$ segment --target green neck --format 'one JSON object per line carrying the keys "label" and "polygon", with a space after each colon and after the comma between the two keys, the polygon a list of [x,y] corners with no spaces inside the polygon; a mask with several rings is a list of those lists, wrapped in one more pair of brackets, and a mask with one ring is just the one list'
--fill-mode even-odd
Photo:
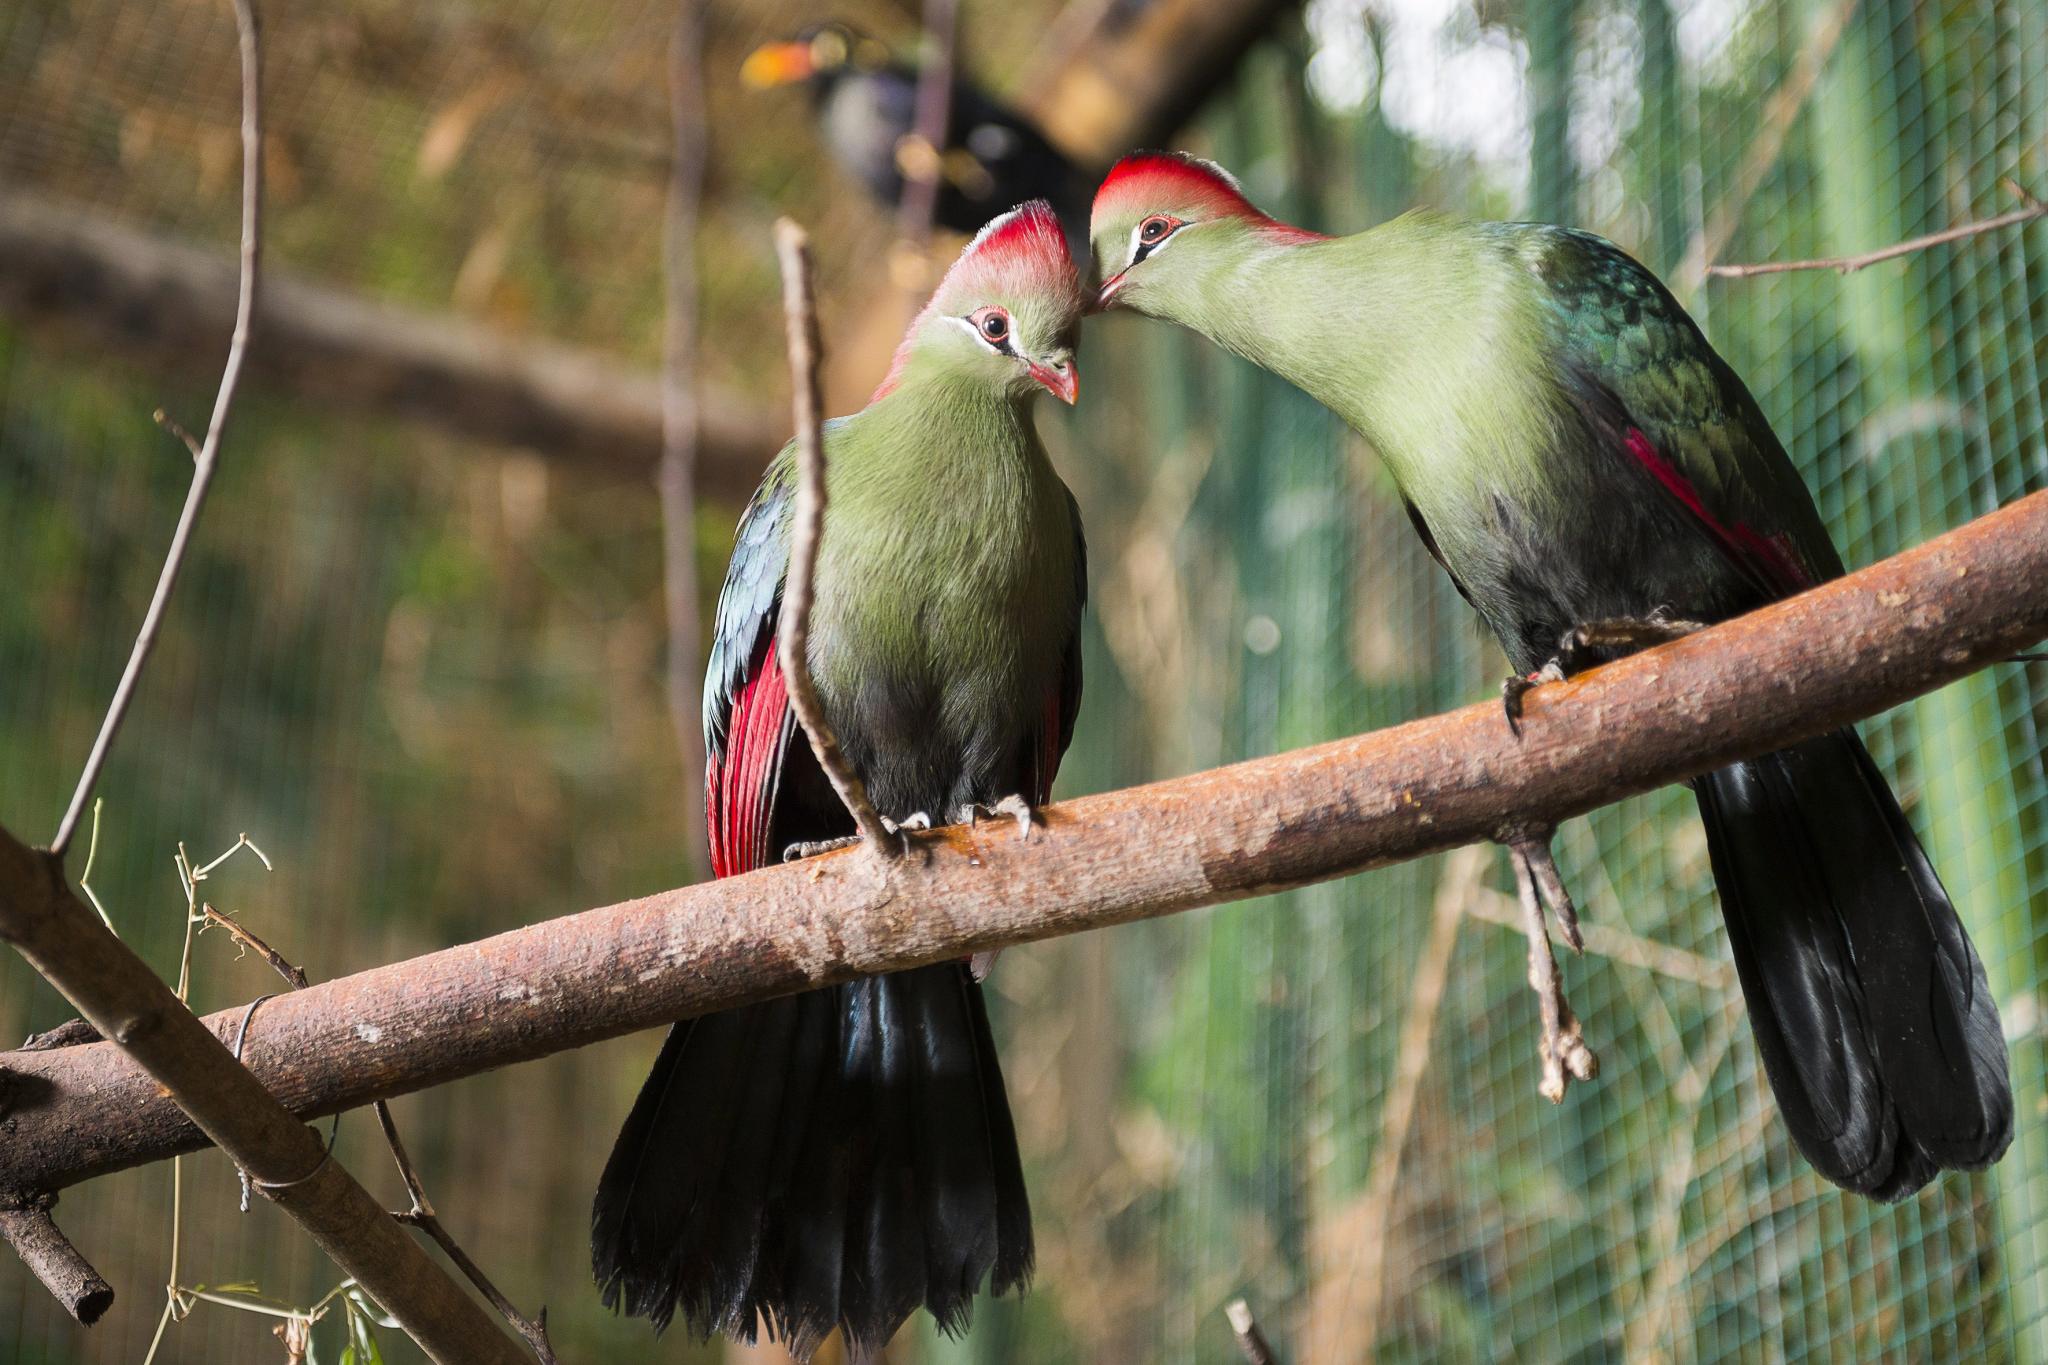
{"label": "green neck", "polygon": [[1432,479],[1430,464],[1454,421],[1430,396],[1445,393],[1462,372],[1486,363],[1496,344],[1514,344],[1512,284],[1481,228],[1426,214],[1409,214],[1352,237],[1307,243],[1280,242],[1251,232],[1189,257],[1170,290],[1141,299],[1139,309],[1191,328],[1246,359],[1286,379],[1322,402],[1375,445],[1404,489]]}

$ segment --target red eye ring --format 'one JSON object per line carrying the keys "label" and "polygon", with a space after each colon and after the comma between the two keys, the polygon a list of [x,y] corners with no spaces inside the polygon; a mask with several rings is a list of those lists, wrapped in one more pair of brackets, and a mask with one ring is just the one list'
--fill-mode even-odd
{"label": "red eye ring", "polygon": [[971,315],[970,321],[980,336],[991,344],[1001,345],[1009,338],[1011,327],[1010,318],[1001,308],[985,307]]}
{"label": "red eye ring", "polygon": [[1154,247],[1184,223],[1170,215],[1158,214],[1146,218],[1140,225],[1138,239],[1141,245]]}

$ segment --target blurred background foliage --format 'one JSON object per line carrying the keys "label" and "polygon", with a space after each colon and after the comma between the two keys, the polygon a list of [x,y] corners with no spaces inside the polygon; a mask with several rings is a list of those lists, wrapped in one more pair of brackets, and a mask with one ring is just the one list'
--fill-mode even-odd
{"label": "blurred background foliage", "polygon": [[[1472,851],[1290,895],[1006,953],[992,990],[1039,1223],[1040,1278],[1023,1302],[987,1305],[963,1344],[907,1331],[892,1360],[1001,1362],[1234,1360],[1221,1303],[1246,1292],[1288,1360],[2048,1359],[2048,671],[2001,666],[1865,726],[1979,943],[2007,1022],[2020,1133],[2001,1166],[1882,1210],[1822,1186],[1783,1138],[1741,1016],[1691,798],[1678,791],[1630,801],[1566,828],[1560,853],[1598,934],[1567,977],[1605,1070],[1555,1110],[1536,1097],[1532,1013],[1496,858]],[[1347,232],[1414,205],[1577,223],[1611,235],[1668,277],[1771,415],[1853,565],[1893,552],[2048,483],[2048,225],[2003,233],[1861,273],[1702,281],[1700,263],[1859,251],[2011,207],[2001,177],[2048,194],[2048,5],[2023,0],[1315,0],[1249,53],[1180,141],[1240,170],[1258,202],[1314,227]],[[660,512],[647,482],[255,388],[247,395],[164,643],[108,776],[93,882],[123,936],[168,973],[182,938],[174,848],[208,858],[247,830],[277,864],[230,863],[209,892],[320,978],[686,881],[677,754],[663,704]],[[1370,454],[1308,400],[1184,336],[1118,317],[1090,329],[1081,409],[1040,418],[1088,519],[1094,570],[1086,706],[1061,791],[1093,791],[1398,721],[1487,695],[1504,666],[1411,534]],[[452,5],[268,3],[271,260],[328,285],[598,350],[642,371],[658,360],[669,8],[639,0],[524,0]],[[210,384],[0,313],[0,824],[47,838],[139,619],[189,468],[150,410],[201,420]],[[214,0],[16,0],[0,9],[0,185],[154,233],[224,247],[233,237],[236,103],[230,18]],[[520,1304],[545,1304],[565,1361],[718,1359],[604,1314],[587,1279],[587,1195],[657,1040],[650,1034],[451,1085],[396,1105],[444,1219]],[[784,395],[769,222],[788,211],[814,227],[836,383],[863,393],[883,358],[846,340],[871,306],[891,224],[821,159],[799,99],[739,88],[745,50],[818,14],[783,0],[719,0],[706,15],[712,163],[701,230],[703,380],[777,413]],[[66,1191],[62,1224],[122,1292],[100,1327],[76,1329],[11,1258],[0,1258],[0,1361],[137,1361],[157,1321],[168,1247],[170,1172],[159,1165]],[[333,1271],[272,1211],[236,1214],[233,1171],[211,1154],[187,1161],[185,1275],[311,1301]],[[965,3],[963,62],[1024,100],[1056,0]],[[161,1360],[278,1361],[267,1321],[206,1306],[170,1332]],[[198,945],[194,1001],[221,1008],[273,985],[214,934]],[[62,1003],[13,957],[0,962],[0,1037],[57,1023]],[[372,1123],[345,1120],[340,1155],[398,1202]],[[716,588],[737,507],[714,500],[697,527],[705,592]],[[835,11],[903,45],[916,34],[907,5]],[[1148,0],[1086,6],[1141,19]]]}

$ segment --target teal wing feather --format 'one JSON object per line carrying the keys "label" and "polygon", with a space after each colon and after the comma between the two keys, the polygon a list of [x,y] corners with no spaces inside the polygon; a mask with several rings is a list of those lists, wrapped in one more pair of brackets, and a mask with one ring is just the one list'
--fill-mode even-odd
{"label": "teal wing feather", "polygon": [[715,768],[725,756],[734,703],[755,675],[764,646],[773,637],[789,556],[789,516],[795,492],[794,443],[789,444],[771,462],[742,515],[717,607],[708,658],[703,700],[703,720],[708,760]]}
{"label": "teal wing feather", "polygon": [[1842,572],[1842,565],[1805,486],[1752,394],[1657,277],[1615,245],[1589,232],[1532,226],[1522,244],[1524,262],[1540,280],[1569,398],[1618,458],[1633,465],[1656,496],[1675,501],[1723,557],[1775,597]]}

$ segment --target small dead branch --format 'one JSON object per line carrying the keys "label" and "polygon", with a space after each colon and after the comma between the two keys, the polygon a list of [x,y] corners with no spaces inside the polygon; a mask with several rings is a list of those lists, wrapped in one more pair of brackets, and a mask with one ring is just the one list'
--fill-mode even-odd
{"label": "small dead branch", "polygon": [[1258,1325],[1247,1300],[1239,1298],[1226,1305],[1225,1312],[1242,1355],[1249,1365],[1279,1365],[1277,1356]]}
{"label": "small dead branch", "polygon": [[162,626],[166,608],[182,569],[196,523],[204,506],[217,468],[220,444],[243,372],[259,285],[263,158],[262,149],[261,61],[258,23],[251,0],[234,0],[241,70],[241,142],[243,162],[239,283],[234,329],[204,441],[193,448],[192,438],[174,423],[168,425],[193,452],[194,474],[145,617],[68,806],[48,849],[61,861],[89,803]]}
{"label": "small dead branch", "polygon": [[786,217],[776,222],[776,244],[782,274],[799,468],[789,562],[777,632],[780,662],[790,703],[820,765],[853,818],[866,845],[885,860],[901,854],[903,841],[888,829],[866,793],[864,783],[844,757],[808,670],[809,619],[827,499],[819,369],[820,342],[806,234]]}
{"label": "small dead branch", "polygon": [[1598,1060],[1584,1040],[1581,1025],[1565,997],[1560,970],[1550,944],[1545,915],[1546,903],[1566,926],[1567,939],[1575,949],[1580,948],[1575,915],[1566,915],[1570,902],[1548,853],[1549,829],[1539,833],[1502,834],[1501,841],[1509,850],[1521,911],[1521,927],[1528,943],[1528,980],[1539,1001],[1539,1093],[1554,1104],[1563,1102],[1570,1080],[1589,1081],[1598,1075]]}
{"label": "small dead branch", "polygon": [[76,1321],[89,1327],[99,1320],[114,1300],[114,1291],[59,1230],[49,1214],[56,1196],[44,1192],[12,1205],[0,1202],[0,1236],[16,1251],[34,1275]]}
{"label": "small dead branch", "polygon": [[[387,1102],[379,1099],[373,1106],[380,1128],[408,1195],[410,1208],[392,1217],[427,1234],[515,1331],[525,1339],[540,1365],[559,1365],[547,1334],[545,1308],[533,1319],[526,1318],[463,1249],[439,1219],[399,1133]],[[223,928],[245,949],[256,954],[296,991],[309,987],[308,975],[244,926],[207,905],[201,907],[204,925]]]}
{"label": "small dead branch", "polygon": [[666,693],[683,765],[682,818],[691,867],[698,876],[709,873],[707,829],[703,804],[706,758],[701,717],[702,629],[697,569],[696,485],[701,416],[697,393],[699,296],[696,251],[708,138],[702,68],[703,26],[701,0],[678,0],[671,39],[669,76],[673,153],[664,218],[663,264],[665,284],[662,374],[662,455],[657,478],[663,525],[664,595],[667,628]]}
{"label": "small dead branch", "polygon": [[1811,29],[1786,76],[1765,102],[1760,126],[1737,169],[1733,185],[1690,242],[1673,277],[1674,290],[1683,298],[1692,295],[1704,280],[1714,259],[1729,245],[1748,202],[1780,159],[1787,136],[1811,95],[1828,60],[1853,18],[1860,0],[1839,0]]}
{"label": "small dead branch", "polygon": [[1991,218],[1968,223],[1909,239],[1889,246],[1854,255],[1781,262],[1715,265],[1706,268],[1710,277],[1747,278],[1789,272],[1832,270],[1844,276],[1877,264],[1946,244],[2048,217],[2048,202],[2041,202],[2008,180],[2006,185],[2023,199],[2022,207]]}

